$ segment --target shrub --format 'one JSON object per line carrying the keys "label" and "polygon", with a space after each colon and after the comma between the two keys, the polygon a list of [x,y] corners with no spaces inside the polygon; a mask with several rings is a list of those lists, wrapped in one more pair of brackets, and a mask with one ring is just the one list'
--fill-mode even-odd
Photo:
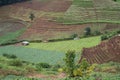
{"label": "shrub", "polygon": [[17,58],[17,56],[13,54],[10,54],[4,53],[3,56],[9,58],[13,58],[13,59]]}
{"label": "shrub", "polygon": [[32,13],[30,13],[29,17],[31,21],[33,21],[35,17],[36,16]]}
{"label": "shrub", "polygon": [[59,68],[60,70],[61,66],[62,65],[56,64],[58,65],[54,65],[52,68],[53,71],[58,71]]}
{"label": "shrub", "polygon": [[68,50],[70,51],[67,51],[65,59],[64,59],[66,67],[66,73],[67,73],[69,77],[73,77],[74,76],[73,72],[75,67],[75,51],[74,51]]}
{"label": "shrub", "polygon": [[22,66],[23,64],[21,60],[17,59],[16,60],[12,60],[10,63],[11,66]]}
{"label": "shrub", "polygon": [[96,30],[93,34],[94,35],[100,35],[101,33],[101,32]]}
{"label": "shrub", "polygon": [[106,33],[102,35],[101,38],[102,41],[110,38],[118,34],[120,34],[120,30],[116,30],[118,31],[106,32],[104,32]]}
{"label": "shrub", "polygon": [[51,68],[51,66],[47,63],[38,63],[37,65],[36,63],[36,67],[40,72],[42,69],[43,68]]}
{"label": "shrub", "polygon": [[91,35],[91,29],[92,28],[88,27],[86,28],[85,29],[85,36],[87,36]]}
{"label": "shrub", "polygon": [[78,37],[78,34],[73,34],[72,33],[71,38],[75,38]]}

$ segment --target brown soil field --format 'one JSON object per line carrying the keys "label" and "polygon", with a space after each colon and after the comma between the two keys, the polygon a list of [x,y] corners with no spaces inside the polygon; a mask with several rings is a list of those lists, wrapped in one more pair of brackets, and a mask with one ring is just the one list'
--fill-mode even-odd
{"label": "brown soil field", "polygon": [[28,1],[20,3],[15,4],[12,6],[18,7],[22,7],[28,9],[30,8],[31,9],[44,11],[51,12],[64,12],[68,9],[72,2],[73,1],[67,0],[51,0],[43,1],[35,0],[31,0],[33,1]]}
{"label": "brown soil field", "polygon": [[36,19],[31,25],[20,38],[20,39],[24,39],[29,38],[32,36],[36,37],[36,39],[42,37],[40,38],[46,39],[55,38],[57,36],[61,36],[66,34],[70,36],[71,35],[75,33],[79,33],[77,34],[83,33],[85,28],[88,26],[89,26],[89,24],[77,25],[65,25],[58,23],[47,20],[44,18],[38,18],[40,19]]}
{"label": "brown soil field", "polygon": [[86,58],[89,63],[93,64],[94,63],[98,63],[99,64],[108,62],[112,61],[116,62],[120,62],[120,36],[116,36],[112,38],[107,41],[101,42],[102,43],[94,47],[90,48],[84,48],[82,54],[81,58],[79,62],[82,62],[80,61],[84,58]]}

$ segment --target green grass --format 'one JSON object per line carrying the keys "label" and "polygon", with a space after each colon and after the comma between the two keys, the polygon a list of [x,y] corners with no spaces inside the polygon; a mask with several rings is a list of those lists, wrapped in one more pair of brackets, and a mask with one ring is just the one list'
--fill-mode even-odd
{"label": "green grass", "polygon": [[48,51],[36,49],[27,48],[23,47],[13,46],[6,46],[4,47],[0,47],[0,55],[2,55],[4,53],[10,54],[14,54],[19,58],[25,61],[36,63],[43,63],[41,62],[46,63],[48,63],[52,65],[57,64],[63,64],[63,59],[65,55],[64,53],[60,52],[52,51]]}
{"label": "green grass", "polygon": [[81,50],[85,47],[86,48],[94,46],[100,43],[100,36],[96,36],[98,37],[93,37],[85,38],[77,40],[73,40],[65,41],[55,42],[41,43],[30,43],[30,45],[26,47],[31,48],[46,50],[56,51],[65,52],[68,50],[76,50],[76,52],[81,52]]}
{"label": "green grass", "polygon": [[87,1],[81,0],[74,0],[73,3],[73,5],[78,5],[80,7],[93,7],[93,2],[90,0],[85,0]]}
{"label": "green grass", "polygon": [[17,40],[15,39],[20,36],[25,29],[25,28],[22,29],[15,32],[11,32],[4,35],[0,37],[0,45],[3,44],[7,43],[13,40]]}
{"label": "green grass", "polygon": [[[111,5],[115,5],[113,1],[111,1],[107,0],[103,2],[98,0],[99,1],[96,1],[95,5],[93,4],[92,0],[85,0],[87,1],[83,0],[73,0],[73,4],[71,6],[67,11],[63,17],[59,19],[58,18],[58,22],[62,22],[64,24],[81,24],[93,22],[94,23],[98,22],[102,23],[100,22],[113,23],[120,23],[119,16],[118,14],[120,13],[119,9],[120,5],[117,5],[117,7],[110,6]],[[104,3],[100,5],[99,5],[100,3]],[[100,6],[98,7],[95,6]],[[95,7],[94,9],[94,5]],[[96,12],[95,10],[96,8]],[[109,6],[109,9],[108,7]]]}

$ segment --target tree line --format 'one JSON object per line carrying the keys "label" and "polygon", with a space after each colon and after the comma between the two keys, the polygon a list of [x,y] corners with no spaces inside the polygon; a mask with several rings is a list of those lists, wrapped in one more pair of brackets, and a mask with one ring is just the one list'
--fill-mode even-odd
{"label": "tree line", "polygon": [[29,0],[0,0],[0,6],[11,4],[19,2],[27,1]]}

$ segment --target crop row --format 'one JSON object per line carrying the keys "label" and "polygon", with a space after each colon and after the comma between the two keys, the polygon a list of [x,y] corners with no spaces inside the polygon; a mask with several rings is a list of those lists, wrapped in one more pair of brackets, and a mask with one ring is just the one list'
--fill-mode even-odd
{"label": "crop row", "polygon": [[107,41],[103,42],[100,44],[96,46],[91,48],[87,48],[83,49],[82,56],[81,60],[82,58],[86,58],[88,62],[92,64],[93,63],[98,63],[99,64],[107,62],[112,61],[120,62],[120,58],[119,60],[120,56],[120,36],[117,36]]}

